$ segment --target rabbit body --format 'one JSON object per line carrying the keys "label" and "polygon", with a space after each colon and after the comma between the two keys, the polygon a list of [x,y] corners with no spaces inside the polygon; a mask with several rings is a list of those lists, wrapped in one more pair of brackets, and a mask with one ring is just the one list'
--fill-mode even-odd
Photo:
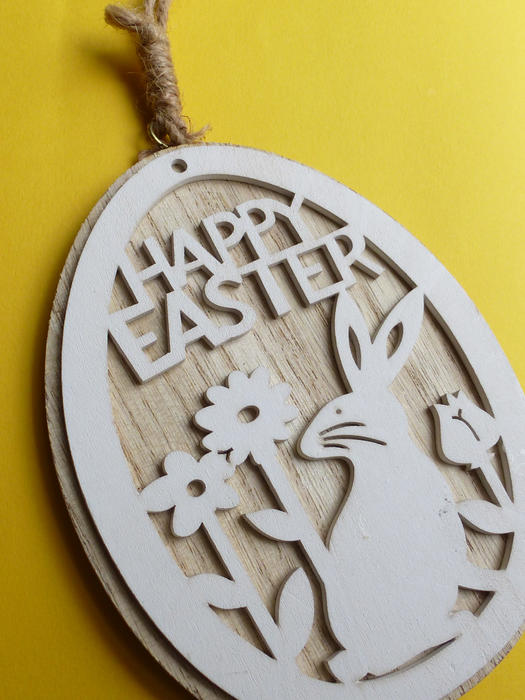
{"label": "rabbit body", "polygon": [[338,598],[331,595],[330,582],[326,587],[327,609],[331,627],[339,642],[349,650],[358,649],[362,662],[356,666],[356,675],[369,673],[381,675],[412,659],[421,652],[450,640],[459,632],[451,613],[458,595],[458,573],[466,556],[465,536],[449,487],[434,465],[416,449],[366,444],[355,451],[353,487],[331,533],[329,548],[337,563],[338,585],[346,594],[345,617],[330,604]]}
{"label": "rabbit body", "polygon": [[[402,406],[389,390],[389,385],[406,360],[418,335],[423,315],[423,296],[414,289],[394,307],[372,341],[364,320],[355,302],[346,293],[338,298],[334,320],[334,336],[340,370],[352,391],[334,399],[324,406],[310,423],[300,441],[299,452],[309,459],[341,458],[351,463],[353,476],[349,493],[334,521],[328,545],[334,568],[323,577],[326,609],[331,630],[345,650],[334,657],[329,666],[341,681],[357,681],[368,675],[381,676],[415,660],[416,656],[454,639],[460,632],[462,616],[452,614],[458,592],[459,574],[466,559],[466,538],[448,483],[433,462],[417,448],[410,436],[408,422]],[[402,324],[402,339],[388,356],[387,339],[393,327]],[[356,347],[349,349],[349,337]]]}

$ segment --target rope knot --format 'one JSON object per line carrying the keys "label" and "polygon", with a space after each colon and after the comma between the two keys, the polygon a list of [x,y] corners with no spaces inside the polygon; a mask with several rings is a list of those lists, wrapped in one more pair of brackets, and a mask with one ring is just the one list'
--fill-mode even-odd
{"label": "rope knot", "polygon": [[169,39],[167,33],[167,24],[170,4],[172,0],[144,0],[143,6],[136,10],[114,5],[107,5],[105,12],[105,21],[116,28],[122,28],[135,35],[137,54],[143,66],[146,86],[146,102],[151,112],[150,131],[158,145],[156,149],[163,146],[175,146],[193,143],[202,138],[208,127],[193,133],[182,113],[181,97],[171,55]]}

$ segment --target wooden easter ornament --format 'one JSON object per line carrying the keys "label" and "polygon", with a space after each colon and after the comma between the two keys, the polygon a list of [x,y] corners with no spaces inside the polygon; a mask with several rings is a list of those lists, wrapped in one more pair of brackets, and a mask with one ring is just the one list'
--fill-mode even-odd
{"label": "wooden easter ornament", "polygon": [[457,697],[488,671],[517,638],[525,615],[525,398],[502,350],[467,295],[435,258],[397,223],[353,191],[314,170],[271,154],[235,146],[202,144],[166,149],[142,161],[117,182],[85,222],[66,264],[51,317],[46,370],[49,430],[60,482],[76,528],[97,573],[128,624],[161,664],[196,697],[393,700]]}

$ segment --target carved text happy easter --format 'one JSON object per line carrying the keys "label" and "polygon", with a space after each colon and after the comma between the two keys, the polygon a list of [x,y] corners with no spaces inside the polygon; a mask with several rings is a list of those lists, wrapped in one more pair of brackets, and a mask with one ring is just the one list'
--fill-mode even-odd
{"label": "carved text happy easter", "polygon": [[[139,381],[143,382],[161,374],[184,360],[187,345],[201,339],[216,347],[249,331],[255,323],[256,315],[252,307],[226,294],[223,287],[238,287],[245,276],[253,274],[273,316],[278,317],[290,312],[290,306],[271,269],[279,264],[287,273],[304,304],[309,305],[335,295],[355,282],[352,264],[374,277],[382,271],[379,266],[363,258],[365,240],[362,234],[343,222],[332,232],[316,239],[301,215],[302,197],[296,194],[290,205],[268,198],[245,201],[233,210],[216,213],[201,220],[200,229],[208,245],[208,249],[184,229],[174,230],[169,237],[169,259],[156,238],[150,237],[143,241],[142,248],[150,264],[138,271],[128,257],[124,256],[118,269],[132,298],[131,304],[109,314],[109,334]],[[148,282],[161,278],[166,290],[164,310],[169,350],[157,359],[151,360],[144,350],[157,342],[157,336],[152,331],[137,336],[130,327],[131,322],[154,311],[156,305],[146,289]],[[279,222],[283,223],[295,243],[277,251],[268,249],[264,237]],[[312,280],[323,272],[321,263],[305,264],[304,255],[318,251],[331,270],[332,281],[321,288],[313,286]],[[187,294],[188,277],[198,271],[204,272],[207,278],[202,290],[202,299],[200,304]],[[241,243],[246,244],[252,260],[241,265],[234,263],[233,249]],[[218,324],[211,319],[206,309],[225,311],[235,315],[235,322]],[[184,330],[183,319],[190,327]]]}

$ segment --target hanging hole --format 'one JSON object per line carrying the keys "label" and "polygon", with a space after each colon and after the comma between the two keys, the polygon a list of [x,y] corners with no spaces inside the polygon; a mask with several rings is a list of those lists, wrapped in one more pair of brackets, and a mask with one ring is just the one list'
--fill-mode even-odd
{"label": "hanging hole", "polygon": [[171,166],[174,171],[180,173],[185,172],[187,169],[187,162],[181,159],[177,159],[173,161]]}
{"label": "hanging hole", "polygon": [[186,488],[189,495],[193,497],[197,497],[202,496],[206,489],[205,483],[202,480],[196,479],[187,484]]}
{"label": "hanging hole", "polygon": [[246,406],[238,413],[238,417],[241,422],[248,423],[253,422],[259,416],[260,410],[255,406]]}

